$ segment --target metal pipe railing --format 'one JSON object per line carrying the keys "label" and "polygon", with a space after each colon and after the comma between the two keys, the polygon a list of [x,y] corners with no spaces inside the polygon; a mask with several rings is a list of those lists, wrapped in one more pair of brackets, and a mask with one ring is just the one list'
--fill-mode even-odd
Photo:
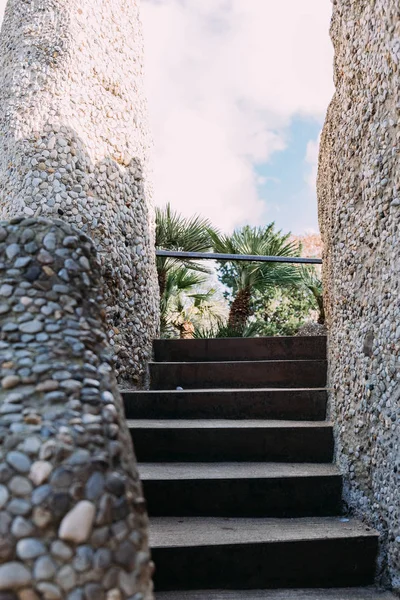
{"label": "metal pipe railing", "polygon": [[171,251],[156,249],[156,256],[161,257],[179,258],[187,260],[216,260],[231,261],[266,262],[293,263],[298,264],[322,264],[322,259],[314,258],[293,257],[279,256],[246,255],[238,254],[210,253]]}

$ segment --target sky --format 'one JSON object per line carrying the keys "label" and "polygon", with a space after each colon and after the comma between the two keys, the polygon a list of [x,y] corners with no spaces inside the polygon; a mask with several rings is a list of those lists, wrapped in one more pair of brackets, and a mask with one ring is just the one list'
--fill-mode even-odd
{"label": "sky", "polygon": [[214,224],[227,231],[244,224],[261,225],[274,221],[280,229],[298,234],[318,230],[315,183],[317,170],[318,142],[327,107],[333,94],[333,51],[329,35],[332,0],[189,0],[142,0],[142,18],[144,25],[147,87],[154,143],[155,203],[162,205],[167,202],[186,215],[199,213],[211,218]]}
{"label": "sky", "polygon": [[[210,218],[214,225],[227,232],[244,224],[264,225],[274,220],[278,228],[297,234],[318,231],[315,183],[317,170],[318,142],[326,110],[334,90],[332,80],[333,51],[329,35],[332,0],[196,0],[141,0],[145,42],[146,82],[154,147],[153,162],[156,205],[170,204],[185,215],[201,214]],[[6,1],[0,0],[0,21]]]}

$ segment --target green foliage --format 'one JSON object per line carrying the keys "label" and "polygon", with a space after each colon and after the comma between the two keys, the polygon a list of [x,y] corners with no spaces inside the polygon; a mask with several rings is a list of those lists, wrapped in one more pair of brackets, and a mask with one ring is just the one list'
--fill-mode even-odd
{"label": "green foliage", "polygon": [[[202,338],[219,337],[252,337],[264,335],[293,335],[305,321],[318,311],[320,324],[324,322],[321,279],[316,268],[282,263],[270,263],[219,261],[218,278],[225,288],[224,296],[230,303],[229,319],[214,287],[207,287],[208,279],[203,273],[210,273],[204,264],[187,260],[157,257],[157,268],[160,287],[161,330],[162,337],[190,336]],[[219,253],[296,257],[300,255],[300,249],[297,243],[290,240],[290,235],[275,230],[274,222],[265,227],[242,227],[230,235],[223,235],[213,228],[209,220],[197,216],[186,218],[171,209],[170,204],[156,210],[156,246],[161,249],[194,252],[206,252],[212,250]]]}
{"label": "green foliage", "polygon": [[[210,234],[214,232],[210,220],[199,216],[195,216],[187,219],[177,212],[172,210],[169,203],[164,208],[156,208],[156,235],[155,244],[157,249],[182,251],[189,252],[206,252],[211,250],[212,242]],[[165,289],[167,276],[169,272],[184,265],[187,269],[198,272],[209,273],[209,270],[202,264],[195,261],[175,258],[157,257],[156,264],[160,289],[160,295],[162,296]]]}
{"label": "green foliage", "polygon": [[319,271],[313,266],[303,266],[301,270],[302,283],[304,287],[308,292],[312,294],[317,305],[319,313],[318,318],[318,324],[325,324],[325,313],[323,299],[323,287],[321,277]]}
{"label": "green foliage", "polygon": [[[220,261],[219,278],[221,282],[230,289],[231,300],[228,324],[231,328],[240,333],[244,331],[254,310],[254,300],[257,293],[265,294],[267,290],[297,285],[301,280],[299,270],[295,264],[274,262]],[[299,256],[299,248],[297,244],[289,240],[290,234],[284,234],[280,231],[275,231],[275,225],[272,223],[265,227],[254,227],[246,226],[237,230],[231,236],[226,236],[211,232],[215,252],[221,253],[292,257]]]}
{"label": "green foliage", "polygon": [[193,337],[197,339],[224,338],[233,338],[242,337],[246,338],[257,337],[264,334],[264,327],[262,323],[256,322],[252,322],[246,325],[244,329],[240,331],[225,322],[220,322],[211,327],[201,327],[195,328]]}
{"label": "green foliage", "polygon": [[[248,226],[235,230],[231,236],[221,235],[217,232],[210,232],[215,252],[220,253],[291,257],[299,256],[299,248],[297,243],[289,241],[290,234],[284,234],[280,231],[275,231],[275,224],[272,223],[265,227],[252,227]],[[234,297],[239,290],[247,288],[260,290],[264,290],[269,287],[292,285],[301,281],[297,267],[290,264],[280,263],[263,263],[240,261],[219,261],[220,269],[220,281],[231,289]]]}
{"label": "green foliage", "polygon": [[288,336],[296,334],[298,330],[311,316],[313,311],[316,311],[317,307],[314,296],[300,286],[285,289],[277,288],[270,293],[262,295],[260,293],[255,300],[255,312],[254,317],[258,323],[263,325],[263,335],[269,336],[284,335]]}

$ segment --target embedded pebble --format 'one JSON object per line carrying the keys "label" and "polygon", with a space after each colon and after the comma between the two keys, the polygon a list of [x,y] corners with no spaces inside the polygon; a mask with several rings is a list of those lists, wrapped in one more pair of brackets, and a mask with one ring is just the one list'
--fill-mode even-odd
{"label": "embedded pebble", "polygon": [[76,573],[70,565],[66,565],[60,569],[57,573],[56,580],[57,583],[63,590],[68,591],[72,589],[76,585],[77,579]]}
{"label": "embedded pebble", "polygon": [[32,523],[28,520],[18,515],[13,521],[11,529],[11,532],[14,537],[17,538],[29,537],[33,534],[35,529]]}
{"label": "embedded pebble", "polygon": [[95,515],[95,504],[84,500],[77,503],[73,509],[68,513],[66,515],[62,521],[59,530],[59,535],[60,539],[76,543],[80,543],[86,541],[90,535]]}
{"label": "embedded pebble", "polygon": [[36,560],[33,569],[33,577],[37,580],[44,580],[51,579],[54,575],[56,571],[57,566],[51,558],[47,556],[42,556]]}
{"label": "embedded pebble", "polygon": [[23,560],[36,558],[40,556],[46,552],[46,548],[41,541],[34,538],[24,538],[18,542],[16,548],[18,557]]}
{"label": "embedded pebble", "polygon": [[30,478],[36,486],[39,486],[45,482],[48,478],[53,468],[51,463],[47,461],[37,461],[32,464],[29,475]]}
{"label": "embedded pebble", "polygon": [[7,454],[6,459],[8,463],[12,468],[21,473],[26,473],[30,471],[31,463],[30,459],[26,455],[21,452],[16,451],[12,451]]}
{"label": "embedded pebble", "polygon": [[46,582],[39,582],[36,587],[38,591],[42,594],[43,600],[61,600],[62,596],[62,592],[58,586],[54,584]]}
{"label": "embedded pebble", "polygon": [[31,503],[27,500],[19,498],[14,498],[7,504],[7,509],[12,515],[16,515],[25,516],[30,513],[32,508]]}
{"label": "embedded pebble", "polygon": [[11,562],[0,565],[0,590],[17,590],[29,584],[31,580],[31,573],[24,565],[18,562]]}
{"label": "embedded pebble", "polygon": [[19,326],[20,331],[24,333],[37,333],[43,330],[44,325],[43,322],[36,320],[31,320],[21,324]]}
{"label": "embedded pebble", "polygon": [[[20,377],[16,375],[8,375],[1,380],[1,384],[4,389],[10,389],[16,387],[20,382]],[[4,326],[3,329],[4,331]]]}
{"label": "embedded pebble", "polygon": [[9,489],[11,493],[17,496],[25,496],[30,494],[32,490],[32,483],[27,478],[20,476],[16,476],[11,479],[8,485]]}

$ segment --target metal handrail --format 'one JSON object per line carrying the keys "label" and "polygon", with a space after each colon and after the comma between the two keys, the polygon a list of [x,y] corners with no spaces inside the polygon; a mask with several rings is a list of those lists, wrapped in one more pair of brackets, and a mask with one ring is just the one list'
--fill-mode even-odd
{"label": "metal handrail", "polygon": [[314,258],[293,257],[279,256],[247,255],[240,254],[210,253],[171,251],[156,249],[156,256],[160,257],[164,257],[199,260],[209,260],[237,261],[260,262],[273,262],[286,263],[309,264],[322,264],[322,259]]}

